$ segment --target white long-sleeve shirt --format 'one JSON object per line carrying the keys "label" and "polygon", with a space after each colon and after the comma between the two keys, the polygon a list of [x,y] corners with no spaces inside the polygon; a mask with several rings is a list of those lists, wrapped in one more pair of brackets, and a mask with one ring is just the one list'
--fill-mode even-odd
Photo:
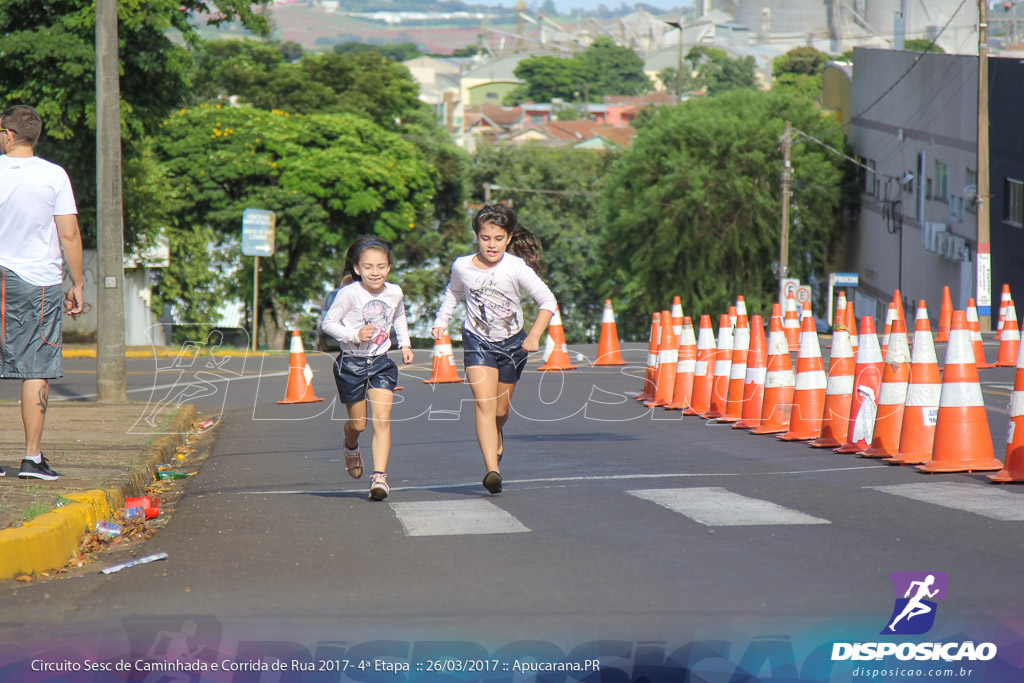
{"label": "white long-sleeve shirt", "polygon": [[457,258],[453,264],[451,278],[433,326],[447,328],[458,303],[465,296],[467,313],[465,326],[468,331],[484,340],[496,342],[505,340],[519,332],[525,326],[521,304],[523,289],[531,296],[541,309],[555,313],[557,302],[550,289],[530,267],[521,258],[506,252],[497,265],[491,268],[481,268],[473,264],[474,254]]}
{"label": "white long-sleeve shirt", "polygon": [[[373,295],[358,281],[353,281],[339,290],[321,325],[325,333],[338,340],[341,351],[359,356],[370,357],[386,353],[391,346],[390,331],[394,328],[399,347],[411,346],[410,342],[402,288],[397,285],[385,282],[383,291]],[[370,341],[360,343],[358,336],[360,329],[367,325],[374,325],[376,329]]]}

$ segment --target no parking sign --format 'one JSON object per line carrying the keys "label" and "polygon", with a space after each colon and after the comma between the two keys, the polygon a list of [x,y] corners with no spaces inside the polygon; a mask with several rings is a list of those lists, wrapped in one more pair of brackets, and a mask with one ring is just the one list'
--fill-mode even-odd
{"label": "no parking sign", "polygon": [[802,308],[803,302],[811,303],[811,287],[808,285],[801,285],[797,279],[790,278],[786,278],[781,281],[781,303],[784,304],[790,293],[793,294],[799,308]]}

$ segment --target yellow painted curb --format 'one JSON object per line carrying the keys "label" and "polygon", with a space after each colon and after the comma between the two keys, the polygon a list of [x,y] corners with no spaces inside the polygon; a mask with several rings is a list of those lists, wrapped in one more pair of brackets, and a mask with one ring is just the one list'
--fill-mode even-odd
{"label": "yellow painted curb", "polygon": [[154,481],[156,466],[171,459],[195,420],[196,414],[194,406],[186,405],[181,407],[168,432],[157,438],[153,445],[142,451],[142,464],[132,474],[128,481],[105,491],[97,489],[64,495],[73,502],[29,521],[19,528],[0,530],[0,580],[56,569],[65,566],[70,559],[77,555],[83,534],[92,529],[97,521],[112,519],[114,511],[122,507],[126,497],[142,495],[147,485]]}
{"label": "yellow painted curb", "polygon": [[9,578],[64,566],[77,551],[82,534],[93,528],[97,521],[111,518],[112,512],[105,492],[99,489],[65,496],[75,502],[49,512],[25,523],[22,527],[0,531],[0,578]]}

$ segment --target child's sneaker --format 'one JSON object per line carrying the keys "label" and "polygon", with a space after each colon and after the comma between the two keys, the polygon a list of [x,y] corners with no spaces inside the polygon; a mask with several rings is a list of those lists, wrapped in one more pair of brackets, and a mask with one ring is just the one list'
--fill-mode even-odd
{"label": "child's sneaker", "polygon": [[387,477],[386,473],[380,472],[374,472],[371,476],[371,483],[369,493],[371,500],[382,500],[388,496],[390,490],[387,481]]}
{"label": "child's sneaker", "polygon": [[361,478],[363,471],[363,466],[360,449],[351,450],[345,445],[344,452],[345,466],[350,476],[355,479]]}

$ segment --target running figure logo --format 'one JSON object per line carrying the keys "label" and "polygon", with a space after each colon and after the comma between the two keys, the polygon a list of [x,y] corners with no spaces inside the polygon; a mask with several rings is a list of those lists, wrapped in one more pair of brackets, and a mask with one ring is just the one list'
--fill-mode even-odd
{"label": "running figure logo", "polygon": [[946,574],[939,572],[895,572],[890,575],[893,582],[896,598],[894,608],[887,627],[880,633],[885,634],[922,635],[932,628],[936,614],[937,604],[932,599],[945,600],[949,580]]}

